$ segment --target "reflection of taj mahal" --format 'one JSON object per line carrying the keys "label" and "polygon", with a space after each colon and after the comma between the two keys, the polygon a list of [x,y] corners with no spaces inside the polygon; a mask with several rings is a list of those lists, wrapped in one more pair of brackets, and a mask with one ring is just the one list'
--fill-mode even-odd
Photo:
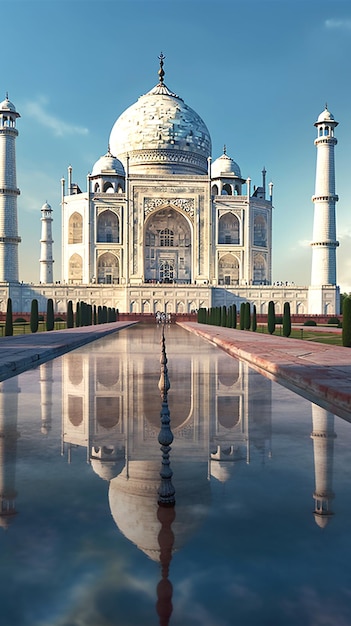
{"label": "reflection of taj mahal", "polygon": [[14,311],[29,311],[32,297],[38,298],[40,310],[45,310],[47,297],[53,298],[56,313],[67,309],[67,300],[114,307],[124,312],[153,313],[159,310],[175,313],[187,313],[201,307],[236,304],[246,300],[256,305],[257,313],[267,313],[269,300],[275,301],[276,313],[282,313],[284,302],[290,301],[292,313],[338,313],[338,289],[336,285],[336,262],[335,204],[334,155],[336,121],[326,108],[317,119],[317,153],[316,193],[313,198],[315,213],[312,252],[312,278],[310,287],[299,287],[289,284],[272,285],[272,182],[267,185],[265,167],[258,186],[252,186],[250,178],[242,176],[239,165],[225,151],[212,162],[210,134],[201,117],[164,84],[163,55],[160,55],[159,83],[120,115],[110,133],[107,153],[96,162],[87,178],[86,191],[73,182],[72,167],[68,167],[68,180],[61,180],[62,220],[62,273],[60,283],[53,282],[52,209],[47,203],[42,206],[40,284],[31,286],[18,283],[16,199],[19,192],[15,177],[14,145],[17,134],[16,121],[19,116],[13,104],[7,99],[0,104],[0,136],[5,165],[2,201],[4,232],[0,232],[0,306],[3,310],[7,294],[12,296]]}

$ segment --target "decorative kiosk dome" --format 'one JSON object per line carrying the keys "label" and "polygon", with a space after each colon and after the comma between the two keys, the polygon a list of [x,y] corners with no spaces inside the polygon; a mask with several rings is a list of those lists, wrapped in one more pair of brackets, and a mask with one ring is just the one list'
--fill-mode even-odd
{"label": "decorative kiosk dome", "polygon": [[112,151],[122,162],[125,167],[128,155],[130,172],[145,174],[151,173],[200,174],[206,174],[208,167],[207,160],[211,153],[211,140],[209,132],[201,117],[179,97],[168,89],[163,81],[164,76],[163,63],[164,57],[161,53],[159,75],[160,81],[152,90],[142,96],[119,117],[113,126],[110,136],[110,146]]}
{"label": "decorative kiosk dome", "polygon": [[109,149],[105,155],[100,157],[96,162],[93,167],[91,175],[95,176],[103,174],[117,174],[121,176],[125,175],[123,164],[115,157],[111,153]]}
{"label": "decorative kiosk dome", "polygon": [[241,178],[241,173],[239,165],[231,158],[226,154],[226,149],[224,146],[224,151],[222,155],[213,162],[211,168],[211,177],[214,178],[227,177],[228,175],[235,176]]}

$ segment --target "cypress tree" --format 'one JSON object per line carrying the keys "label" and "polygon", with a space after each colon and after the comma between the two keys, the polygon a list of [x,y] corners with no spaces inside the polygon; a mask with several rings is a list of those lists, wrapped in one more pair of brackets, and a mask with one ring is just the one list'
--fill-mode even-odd
{"label": "cypress tree", "polygon": [[91,304],[89,304],[88,307],[88,325],[92,325],[93,323],[93,309]]}
{"label": "cypress tree", "polygon": [[98,324],[102,324],[102,308],[99,304],[98,306],[97,313],[97,322]]}
{"label": "cypress tree", "polygon": [[250,306],[250,302],[245,302],[244,319],[244,326],[245,330],[249,330],[251,325],[251,317]]}
{"label": "cypress tree", "polygon": [[95,303],[93,306],[93,324],[96,325],[97,323],[97,309]]}
{"label": "cypress tree", "polygon": [[70,299],[67,304],[67,312],[66,327],[69,328],[73,328],[74,326],[73,304],[71,300]]}
{"label": "cypress tree", "polygon": [[345,347],[351,347],[351,296],[346,296],[343,301],[343,310],[342,333],[342,345]]}
{"label": "cypress tree", "polygon": [[75,327],[79,327],[80,325],[80,303],[81,302],[77,301],[76,306]]}
{"label": "cypress tree", "polygon": [[7,304],[6,316],[5,327],[5,336],[12,336],[13,334],[13,329],[12,308],[12,299],[8,297]]}
{"label": "cypress tree", "polygon": [[256,305],[253,305],[252,320],[251,327],[253,332],[256,332],[257,328],[257,318]]}
{"label": "cypress tree", "polygon": [[244,330],[245,326],[245,302],[241,302],[240,309],[239,324],[240,322],[240,330]]}
{"label": "cypress tree", "polygon": [[221,326],[226,327],[227,325],[227,310],[225,305],[223,305],[221,311]]}
{"label": "cypress tree", "polygon": [[31,303],[30,322],[30,328],[32,333],[36,333],[38,330],[39,321],[38,306],[38,301],[37,299],[33,299]]}
{"label": "cypress tree", "polygon": [[291,320],[290,307],[290,303],[285,301],[284,305],[283,318],[283,334],[285,337],[289,337],[291,333]]}
{"label": "cypress tree", "polygon": [[274,301],[269,301],[268,308],[268,333],[273,334],[275,330],[275,308]]}
{"label": "cypress tree", "polygon": [[234,304],[232,305],[233,309],[233,319],[232,326],[235,330],[237,327],[237,309],[236,304]]}
{"label": "cypress tree", "polygon": [[46,324],[46,331],[50,331],[54,330],[54,312],[53,301],[50,297],[47,301],[47,305]]}

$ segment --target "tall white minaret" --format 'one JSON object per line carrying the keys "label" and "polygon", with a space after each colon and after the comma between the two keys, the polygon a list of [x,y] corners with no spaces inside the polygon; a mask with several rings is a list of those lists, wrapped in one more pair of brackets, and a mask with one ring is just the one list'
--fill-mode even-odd
{"label": "tall white minaret", "polygon": [[325,110],[319,116],[315,125],[317,129],[317,137],[314,142],[317,148],[317,156],[315,190],[312,200],[314,204],[314,217],[312,249],[312,261],[311,286],[336,285],[336,249],[339,243],[336,239],[336,230],[335,207],[338,197],[335,192],[335,179],[334,146],[338,143],[334,135],[334,129],[338,124],[328,109],[326,104]]}
{"label": "tall white minaret", "polygon": [[21,239],[18,235],[17,208],[17,197],[20,193],[16,181],[16,164],[15,141],[18,134],[16,127],[16,119],[21,116],[16,111],[15,106],[11,103],[6,94],[6,99],[0,103],[0,282],[18,282],[18,245]]}
{"label": "tall white minaret", "polygon": [[41,219],[42,224],[40,244],[41,242],[40,269],[40,283],[44,284],[53,283],[53,263],[54,263],[52,251],[52,246],[53,242],[52,235],[52,208],[47,202],[42,206],[41,211],[42,216]]}

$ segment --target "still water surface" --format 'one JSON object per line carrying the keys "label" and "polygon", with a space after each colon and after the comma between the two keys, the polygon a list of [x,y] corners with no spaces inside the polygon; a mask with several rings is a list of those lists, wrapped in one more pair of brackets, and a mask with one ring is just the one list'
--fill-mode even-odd
{"label": "still water surface", "polygon": [[203,340],[173,326],[165,329],[170,389],[168,397],[174,441],[170,455],[176,496],[176,509],[158,509],[157,500],[162,456],[157,439],[160,426],[161,397],[157,386],[160,374],[160,328],[135,326],[1,383],[0,404],[0,555],[0,593],[2,626],[200,626],[351,625],[351,425],[269,380]]}

